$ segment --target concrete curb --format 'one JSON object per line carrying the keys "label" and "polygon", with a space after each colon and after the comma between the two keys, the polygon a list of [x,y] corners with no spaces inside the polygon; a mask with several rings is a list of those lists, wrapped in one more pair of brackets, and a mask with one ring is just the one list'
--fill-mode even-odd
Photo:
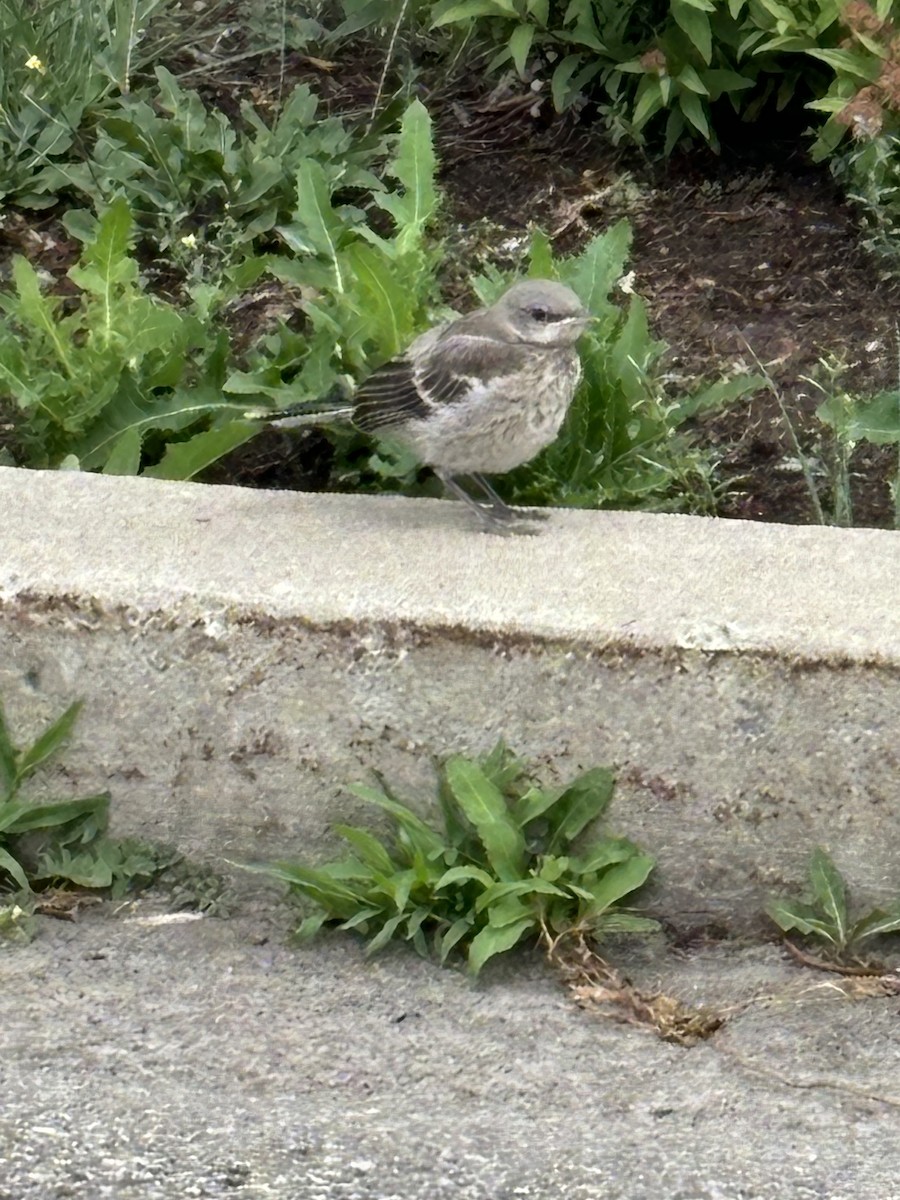
{"label": "concrete curb", "polygon": [[659,854],[664,902],[688,922],[745,925],[766,891],[797,878],[812,844],[830,843],[849,876],[871,894],[894,893],[900,881],[894,845],[900,796],[900,538],[889,532],[772,526],[661,515],[559,511],[534,538],[499,539],[476,533],[467,514],[448,502],[266,492],[0,468],[0,692],[14,727],[28,733],[78,695],[87,701],[82,721],[64,761],[70,787],[110,786],[120,828],[211,855],[315,855],[328,844],[331,821],[363,815],[340,788],[376,766],[405,787],[430,795],[429,754],[486,748],[500,734],[552,776],[597,763],[616,763],[621,777],[612,823]]}

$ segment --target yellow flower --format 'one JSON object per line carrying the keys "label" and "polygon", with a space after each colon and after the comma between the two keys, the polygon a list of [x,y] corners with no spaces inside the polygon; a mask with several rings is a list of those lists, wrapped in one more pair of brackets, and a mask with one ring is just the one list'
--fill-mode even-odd
{"label": "yellow flower", "polygon": [[33,54],[25,63],[26,68],[30,70],[36,70],[42,74],[46,74],[46,68],[43,62],[38,56]]}
{"label": "yellow flower", "polygon": [[189,249],[194,249],[197,244],[197,237],[193,234],[189,234],[182,237],[180,240],[183,245]]}

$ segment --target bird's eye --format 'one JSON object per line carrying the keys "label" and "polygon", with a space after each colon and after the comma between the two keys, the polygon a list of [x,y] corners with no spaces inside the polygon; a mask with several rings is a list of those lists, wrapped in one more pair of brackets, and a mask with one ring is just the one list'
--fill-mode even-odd
{"label": "bird's eye", "polygon": [[531,318],[536,321],[542,323],[546,323],[554,319],[551,311],[546,306],[540,305],[532,305],[527,310]]}

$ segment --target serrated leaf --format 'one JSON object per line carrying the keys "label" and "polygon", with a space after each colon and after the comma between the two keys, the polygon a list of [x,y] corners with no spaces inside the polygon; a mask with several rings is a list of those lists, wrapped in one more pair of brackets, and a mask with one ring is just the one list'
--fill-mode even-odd
{"label": "serrated leaf", "polygon": [[432,123],[428,112],[419,100],[414,100],[404,114],[397,143],[397,152],[389,167],[390,173],[404,186],[402,194],[396,192],[374,193],[374,202],[390,213],[397,226],[397,254],[406,254],[418,248],[425,226],[433,215],[437,205],[437,192],[435,184],[436,160],[432,138]]}
{"label": "serrated leaf", "polygon": [[521,876],[525,847],[523,834],[512,818],[504,796],[491,782],[477,764],[461,756],[455,756],[446,762],[444,770],[449,787],[461,809],[474,826],[483,845],[489,862],[499,878],[504,881],[515,880]]}
{"label": "serrated leaf", "polygon": [[344,231],[344,224],[332,206],[330,187],[323,168],[318,162],[310,159],[303,163],[297,173],[297,205],[295,215],[296,221],[308,237],[310,248],[328,261],[335,291],[340,295],[346,291],[346,280],[339,252],[339,247]]}
{"label": "serrated leaf", "polygon": [[244,420],[233,420],[207,431],[196,434],[185,442],[169,443],[160,462],[141,473],[146,477],[173,480],[189,480],[234,449],[248,441],[257,434],[258,429],[254,423]]}
{"label": "serrated leaf", "polygon": [[629,223],[624,219],[617,222],[601,234],[594,237],[574,261],[567,262],[561,277],[579,296],[587,309],[594,314],[601,314],[608,301],[609,294],[623,274],[631,243],[632,235]]}
{"label": "serrated leaf", "polygon": [[468,965],[472,974],[476,976],[489,959],[514,947],[534,925],[534,918],[528,917],[512,924],[497,928],[490,926],[483,928],[471,941],[468,952]]}

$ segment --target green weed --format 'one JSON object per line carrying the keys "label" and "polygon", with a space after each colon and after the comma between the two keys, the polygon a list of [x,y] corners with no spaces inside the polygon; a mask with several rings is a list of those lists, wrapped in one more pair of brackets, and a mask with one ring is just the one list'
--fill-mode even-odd
{"label": "green weed", "polygon": [[133,74],[154,51],[143,43],[150,23],[172,0],[0,0],[0,201],[7,198],[27,207],[45,207],[55,202],[54,173],[65,162],[83,157],[82,131],[116,96],[129,91]]}
{"label": "green weed", "polygon": [[80,292],[75,306],[43,293],[39,273],[21,256],[12,263],[16,293],[0,295],[0,401],[5,393],[13,402],[13,427],[27,466],[74,466],[117,474],[144,473],[167,478],[188,478],[253,434],[253,425],[235,418],[238,406],[222,400],[221,390],[226,370],[227,338],[197,318],[147,294],[140,281],[137,262],[129,254],[132,222],[126,201],[116,199],[86,239],[80,263],[67,273]]}
{"label": "green weed", "polygon": [[[67,741],[82,706],[76,701],[27,748],[15,748],[0,706],[0,882],[21,890],[27,898],[33,886],[45,887],[63,883],[94,889],[111,889],[113,896],[140,882],[148,882],[165,866],[171,865],[171,855],[132,841],[116,841],[107,837],[109,794],[105,792],[74,800],[32,801],[21,797],[22,785]],[[0,919],[8,931],[28,915],[28,905],[19,898],[6,904]]]}
{"label": "green weed", "polygon": [[[367,137],[353,137],[338,118],[321,116],[317,99],[306,85],[296,86],[269,127],[249,102],[241,104],[241,121],[235,125],[221,110],[208,110],[197,93],[182,88],[168,69],[156,67],[157,92],[123,97],[115,111],[103,119],[89,160],[59,169],[49,183],[56,190],[75,190],[85,195],[101,214],[116,198],[124,195],[143,234],[149,236],[190,277],[213,278],[245,257],[255,242],[289,219],[297,171],[309,161],[319,164],[331,189],[377,189],[380,183],[368,168],[385,147],[377,131]],[[83,216],[69,214],[66,223],[71,230],[83,229]]]}
{"label": "green weed", "polygon": [[886,909],[873,909],[861,915],[851,916],[846,883],[827,852],[820,847],[812,853],[809,870],[810,897],[805,902],[782,897],[772,899],[765,908],[768,914],[784,933],[795,932],[823,943],[836,960],[844,960],[854,953],[867,941],[879,935],[900,931],[900,904],[895,904]]}
{"label": "green weed", "polygon": [[606,812],[614,791],[613,773],[600,767],[586,772],[564,789],[542,788],[531,779],[522,765],[501,742],[481,761],[453,755],[440,766],[438,796],[444,826],[439,830],[422,819],[380,779],[377,786],[355,786],[352,793],[388,813],[394,825],[393,837],[383,841],[365,828],[341,825],[334,828],[352,850],[347,858],[316,868],[286,862],[250,867],[288,884],[292,892],[316,906],[296,932],[304,940],[330,922],[345,930],[356,929],[368,938],[367,951],[373,953],[395,938],[410,941],[419,953],[446,961],[453,952],[465,955],[470,971],[475,975],[491,957],[508,950],[530,935],[558,935],[575,929],[601,939],[607,933],[655,931],[658,923],[622,907],[622,902],[644,885],[654,861],[626,839],[607,836],[578,845],[583,832]]}

